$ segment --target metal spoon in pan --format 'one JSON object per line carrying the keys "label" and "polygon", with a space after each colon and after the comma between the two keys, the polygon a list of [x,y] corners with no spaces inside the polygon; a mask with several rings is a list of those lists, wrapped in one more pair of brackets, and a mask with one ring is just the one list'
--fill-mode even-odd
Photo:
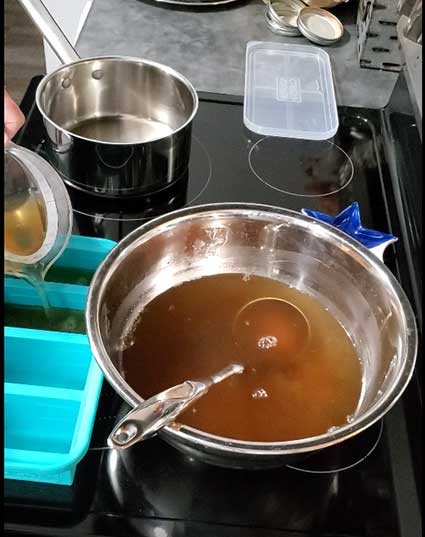
{"label": "metal spoon in pan", "polygon": [[245,367],[240,364],[231,364],[217,373],[199,381],[187,380],[181,384],[168,389],[150,398],[125,416],[116,426],[108,438],[108,445],[113,448],[124,449],[129,447],[156,434],[160,429],[174,421],[177,417],[200,397],[207,393],[211,386],[220,382],[233,375],[242,373]]}
{"label": "metal spoon in pan", "polygon": [[[265,297],[248,302],[238,311],[233,327],[233,334],[236,344],[247,357],[258,356],[258,350],[264,351],[259,358],[265,365],[270,359],[295,359],[298,354],[310,341],[310,325],[308,320],[299,308],[287,301],[272,297]],[[108,446],[116,448],[125,449],[156,434],[160,429],[174,421],[177,417],[200,397],[208,392],[210,387],[235,374],[241,374],[244,370],[244,366],[237,363],[228,366],[219,372],[205,379],[197,381],[189,380],[153,396],[128,414],[118,423],[108,438]]]}

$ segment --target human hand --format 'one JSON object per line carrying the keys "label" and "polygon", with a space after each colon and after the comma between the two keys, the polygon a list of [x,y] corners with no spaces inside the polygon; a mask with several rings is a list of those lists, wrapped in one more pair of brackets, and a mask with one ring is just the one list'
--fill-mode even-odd
{"label": "human hand", "polygon": [[17,105],[12,99],[4,88],[4,147],[6,148],[10,141],[22,126],[25,122],[25,118],[23,114]]}

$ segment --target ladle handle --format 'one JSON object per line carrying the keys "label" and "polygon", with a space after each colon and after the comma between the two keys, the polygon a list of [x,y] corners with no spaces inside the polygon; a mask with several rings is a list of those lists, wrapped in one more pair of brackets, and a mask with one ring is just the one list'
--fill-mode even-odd
{"label": "ladle handle", "polygon": [[179,385],[158,394],[149,399],[128,413],[116,426],[108,438],[108,445],[113,448],[125,449],[156,434],[161,428],[168,424],[173,422],[184,410],[201,396],[208,391],[209,385],[200,382],[186,381]]}
{"label": "ladle handle", "polygon": [[193,381],[189,380],[166,390],[150,398],[128,413],[115,427],[108,439],[108,445],[113,448],[124,449],[129,447],[142,440],[149,438],[155,434],[162,428],[171,423],[187,408],[208,391],[211,386],[220,382],[235,374],[241,374],[245,368],[240,364],[231,364],[220,371],[203,380]]}
{"label": "ladle handle", "polygon": [[60,61],[64,64],[72,63],[81,59],[80,57],[42,1],[40,0],[18,0],[27,13],[39,31],[49,44]]}

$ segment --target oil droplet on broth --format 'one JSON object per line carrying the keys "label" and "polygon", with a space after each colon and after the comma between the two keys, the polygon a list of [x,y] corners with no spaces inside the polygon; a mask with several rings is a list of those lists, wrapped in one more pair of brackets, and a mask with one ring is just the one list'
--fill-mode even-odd
{"label": "oil droplet on broth", "polygon": [[[168,290],[157,297],[140,314],[130,331],[134,346],[123,349],[121,358],[127,382],[145,399],[165,389],[189,379],[204,378],[236,361],[245,365],[245,372],[214,386],[179,418],[179,422],[216,435],[248,441],[283,441],[316,436],[346,423],[347,417],[355,412],[361,392],[361,371],[359,359],[348,335],[335,318],[315,299],[272,279],[251,275],[247,281],[242,274],[222,274],[189,281]],[[240,318],[235,338],[235,319],[242,308],[253,301],[259,301],[260,306],[246,312]],[[275,297],[295,307],[279,308],[274,301],[261,301],[266,297]]]}

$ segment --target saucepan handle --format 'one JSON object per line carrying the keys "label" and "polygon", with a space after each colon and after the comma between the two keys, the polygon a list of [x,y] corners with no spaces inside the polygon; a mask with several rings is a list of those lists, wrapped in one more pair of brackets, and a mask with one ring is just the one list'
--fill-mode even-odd
{"label": "saucepan handle", "polygon": [[358,241],[366,247],[382,262],[384,253],[387,247],[398,240],[395,236],[371,229],[365,228],[361,225],[359,204],[355,201],[335,217],[322,213],[308,209],[302,209],[302,213],[321,221],[334,226],[345,233]]}
{"label": "saucepan handle", "polygon": [[80,57],[73,47],[44,4],[41,0],[19,0],[21,4],[39,31],[49,44],[60,61],[64,64],[71,63],[80,60]]}

